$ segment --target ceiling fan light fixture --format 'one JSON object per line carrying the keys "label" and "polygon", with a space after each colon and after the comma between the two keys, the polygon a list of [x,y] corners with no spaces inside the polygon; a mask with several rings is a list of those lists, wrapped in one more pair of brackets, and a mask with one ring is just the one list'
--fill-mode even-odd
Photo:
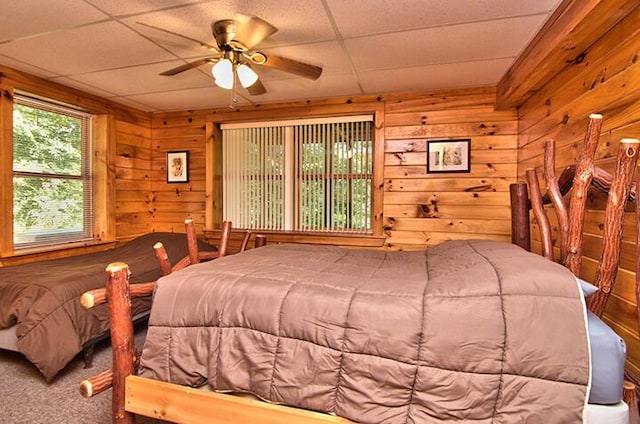
{"label": "ceiling fan light fixture", "polygon": [[237,66],[236,71],[241,84],[243,88],[247,88],[255,84],[258,79],[258,75],[248,66],[245,64],[241,64]]}
{"label": "ceiling fan light fixture", "polygon": [[233,87],[234,80],[233,69],[233,64],[229,59],[225,58],[219,61],[213,66],[212,71],[213,76],[215,84],[222,88],[231,90]]}

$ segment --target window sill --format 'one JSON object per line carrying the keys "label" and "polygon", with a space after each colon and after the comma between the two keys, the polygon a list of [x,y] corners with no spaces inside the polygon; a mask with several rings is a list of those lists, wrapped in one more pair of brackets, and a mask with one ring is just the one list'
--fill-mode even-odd
{"label": "window sill", "polygon": [[69,243],[51,246],[46,246],[23,249],[2,257],[0,261],[1,265],[12,265],[22,263],[59,258],[100,251],[115,247],[116,241],[101,241],[93,241]]}
{"label": "window sill", "polygon": [[[276,243],[292,243],[311,244],[366,247],[381,247],[384,245],[385,237],[381,236],[341,233],[318,233],[296,232],[272,231],[252,231],[253,234],[265,235],[269,244]],[[204,233],[207,240],[219,240],[220,236],[220,229],[205,229]],[[238,229],[232,229],[231,240],[241,240],[245,231]]]}

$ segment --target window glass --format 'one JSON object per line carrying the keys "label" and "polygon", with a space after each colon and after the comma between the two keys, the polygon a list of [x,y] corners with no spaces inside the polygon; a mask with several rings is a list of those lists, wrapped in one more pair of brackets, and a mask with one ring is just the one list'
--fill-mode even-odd
{"label": "window glass", "polygon": [[68,107],[16,94],[13,115],[13,174],[14,188],[13,193],[14,245],[15,249],[90,239],[92,235],[91,175],[89,148],[90,115]]}

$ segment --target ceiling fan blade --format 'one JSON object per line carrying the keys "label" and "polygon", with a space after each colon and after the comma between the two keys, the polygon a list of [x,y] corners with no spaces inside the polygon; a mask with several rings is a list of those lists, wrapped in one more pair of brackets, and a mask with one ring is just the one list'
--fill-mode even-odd
{"label": "ceiling fan blade", "polygon": [[198,67],[211,62],[214,58],[204,58],[196,61],[187,63],[163,72],[159,75],[166,76],[172,76],[185,71],[191,69]]}
{"label": "ceiling fan blade", "polygon": [[271,68],[295,74],[307,78],[315,80],[319,78],[322,72],[322,68],[318,66],[313,65],[275,55],[271,54],[266,54],[258,52],[254,52],[247,57],[254,63],[262,65]]}
{"label": "ceiling fan blade", "polygon": [[219,52],[219,49],[215,46],[187,36],[168,30],[148,24],[141,22],[136,22],[137,24],[159,31],[188,40],[194,42],[198,44],[203,48],[207,49],[211,51]]}
{"label": "ceiling fan blade", "polygon": [[248,91],[250,95],[259,95],[264,94],[266,93],[266,89],[259,79],[254,84],[247,88],[247,92]]}
{"label": "ceiling fan blade", "polygon": [[277,28],[269,23],[257,17],[244,17],[240,15],[236,20],[234,41],[238,42],[248,49],[250,49],[277,32]]}

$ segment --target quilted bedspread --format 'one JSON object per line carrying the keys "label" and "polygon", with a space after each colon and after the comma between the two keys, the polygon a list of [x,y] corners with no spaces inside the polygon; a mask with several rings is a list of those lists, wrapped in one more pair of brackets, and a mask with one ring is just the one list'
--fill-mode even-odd
{"label": "quilted bedspread", "polygon": [[[185,234],[173,233],[150,233],[139,237],[120,247],[100,252],[12,266],[0,267],[0,329],[16,325],[17,347],[42,373],[48,381],[52,381],[60,370],[66,366],[82,349],[83,343],[109,330],[109,313],[107,304],[88,310],[80,305],[80,296],[86,291],[106,286],[105,268],[112,262],[127,261],[132,271],[131,282],[154,281],[163,274],[152,247],[158,241],[162,241],[173,264],[189,253]],[[139,298],[132,303],[133,315],[149,310],[150,298]],[[200,250],[211,250],[212,246],[199,242]]]}
{"label": "quilted bedspread", "polygon": [[141,362],[141,376],[192,386],[208,384],[216,391],[249,392],[264,400],[335,414],[360,423],[421,423],[444,422],[491,423],[581,423],[589,385],[589,355],[583,301],[572,273],[559,265],[509,244],[482,240],[450,241],[423,251],[395,252],[298,245],[273,245],[190,267],[161,279],[156,292]]}

